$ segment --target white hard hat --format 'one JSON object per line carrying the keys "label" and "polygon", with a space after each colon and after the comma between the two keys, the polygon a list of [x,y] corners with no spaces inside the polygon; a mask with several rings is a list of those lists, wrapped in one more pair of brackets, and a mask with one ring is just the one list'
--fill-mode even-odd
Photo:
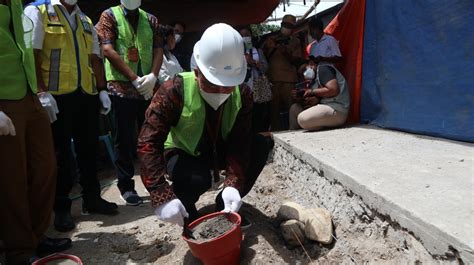
{"label": "white hard hat", "polygon": [[230,26],[223,23],[213,25],[206,29],[201,38],[195,45],[193,55],[199,69],[203,73],[207,80],[213,84],[221,86],[237,86],[244,82],[247,71],[247,64],[244,55],[244,46],[242,38],[238,32]]}

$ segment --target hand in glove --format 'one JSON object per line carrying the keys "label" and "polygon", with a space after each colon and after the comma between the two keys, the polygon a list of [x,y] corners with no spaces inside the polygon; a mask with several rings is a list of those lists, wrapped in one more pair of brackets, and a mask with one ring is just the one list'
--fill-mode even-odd
{"label": "hand in glove", "polygon": [[142,77],[138,77],[130,83],[132,83],[132,84],[135,88],[136,90],[137,88],[137,91],[140,86],[140,81]]}
{"label": "hand in glove", "polygon": [[224,208],[223,212],[238,212],[242,204],[241,197],[238,190],[232,187],[225,187],[222,193],[222,198],[224,202]]}
{"label": "hand in glove", "polygon": [[158,217],[159,219],[163,221],[172,223],[177,224],[180,226],[183,226],[185,217],[188,218],[189,216],[184,206],[179,199],[174,199],[162,205],[161,205],[155,209],[155,213]]}
{"label": "hand in glove", "polygon": [[48,114],[51,123],[52,123],[57,120],[57,116],[56,116],[59,112],[59,110],[57,106],[57,104],[53,96],[48,92],[43,92],[38,94],[39,99],[42,105],[45,109]]}
{"label": "hand in glove", "polygon": [[152,73],[149,74],[144,76],[140,79],[139,80],[139,87],[136,89],[138,90],[140,94],[144,96],[145,100],[148,100],[152,98],[153,96],[153,90],[155,86],[157,79],[157,77]]}
{"label": "hand in glove", "polygon": [[4,112],[0,111],[0,136],[4,136],[8,135],[15,136],[16,134],[15,128],[11,120]]}
{"label": "hand in glove", "polygon": [[103,90],[99,92],[99,98],[101,102],[102,105],[101,114],[106,115],[110,112],[111,108],[111,101],[108,95],[107,91]]}

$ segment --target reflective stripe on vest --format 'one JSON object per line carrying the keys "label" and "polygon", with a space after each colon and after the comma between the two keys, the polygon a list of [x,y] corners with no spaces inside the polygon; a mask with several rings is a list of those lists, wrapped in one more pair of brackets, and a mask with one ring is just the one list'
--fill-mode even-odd
{"label": "reflective stripe on vest", "polygon": [[[198,156],[201,154],[196,150],[201,139],[204,128],[206,117],[206,110],[205,103],[200,94],[198,85],[193,72],[188,72],[178,74],[183,77],[183,94],[184,100],[183,109],[178,123],[174,128],[172,126],[165,143],[165,149],[178,148],[193,156]],[[222,138],[226,141],[234,126],[235,121],[242,105],[239,87],[236,87],[231,95],[225,103],[222,116],[221,131]]]}
{"label": "reflective stripe on vest", "polygon": [[77,24],[77,28],[73,30],[63,10],[58,6],[47,4],[37,6],[42,16],[45,35],[43,44],[43,48],[40,53],[42,74],[45,84],[50,92],[55,95],[69,94],[80,88],[86,93],[93,95],[97,94],[95,83],[95,76],[92,69],[91,58],[93,50],[92,21],[84,14],[80,11],[75,17]]}
{"label": "reflective stripe on vest", "polygon": [[[141,74],[144,75],[151,73],[153,53],[153,30],[149,22],[147,13],[141,9],[139,9],[139,15],[136,33],[127,20],[121,6],[116,6],[111,8],[112,13],[114,16],[117,23],[117,29],[118,35],[115,41],[114,46],[115,51],[119,54],[122,59],[130,68],[134,73],[139,74],[138,67],[140,66]],[[105,64],[106,77],[107,81],[130,81],[126,77],[116,70],[110,62],[106,59]],[[128,52],[130,48],[138,48],[139,62],[130,62],[128,56]]]}

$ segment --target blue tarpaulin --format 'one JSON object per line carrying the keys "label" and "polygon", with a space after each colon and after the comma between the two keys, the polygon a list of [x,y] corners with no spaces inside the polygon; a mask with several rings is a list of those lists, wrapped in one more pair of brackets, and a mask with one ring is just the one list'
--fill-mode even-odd
{"label": "blue tarpaulin", "polygon": [[363,70],[361,105],[361,120],[381,127],[465,141],[474,142],[474,0],[366,0],[366,11],[364,41]]}

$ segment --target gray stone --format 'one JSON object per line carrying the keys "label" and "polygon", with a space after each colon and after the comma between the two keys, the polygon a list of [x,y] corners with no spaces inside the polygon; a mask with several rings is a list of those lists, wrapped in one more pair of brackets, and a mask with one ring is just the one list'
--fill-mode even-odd
{"label": "gray stone", "polygon": [[320,208],[312,208],[314,209],[305,210],[302,218],[305,220],[305,225],[304,230],[305,236],[309,239],[319,242],[323,244],[331,244],[333,239],[332,234],[333,229],[331,215],[326,209]]}
{"label": "gray stone", "polygon": [[277,217],[281,219],[282,220],[289,220],[293,219],[302,221],[301,219],[301,215],[303,215],[304,209],[302,206],[294,202],[285,202],[285,203],[281,205],[280,209],[278,210]]}
{"label": "gray stone", "polygon": [[280,226],[280,230],[281,228],[282,235],[286,243],[290,246],[298,246],[304,242],[304,225],[302,222],[292,219],[294,220],[290,220],[283,222]]}

